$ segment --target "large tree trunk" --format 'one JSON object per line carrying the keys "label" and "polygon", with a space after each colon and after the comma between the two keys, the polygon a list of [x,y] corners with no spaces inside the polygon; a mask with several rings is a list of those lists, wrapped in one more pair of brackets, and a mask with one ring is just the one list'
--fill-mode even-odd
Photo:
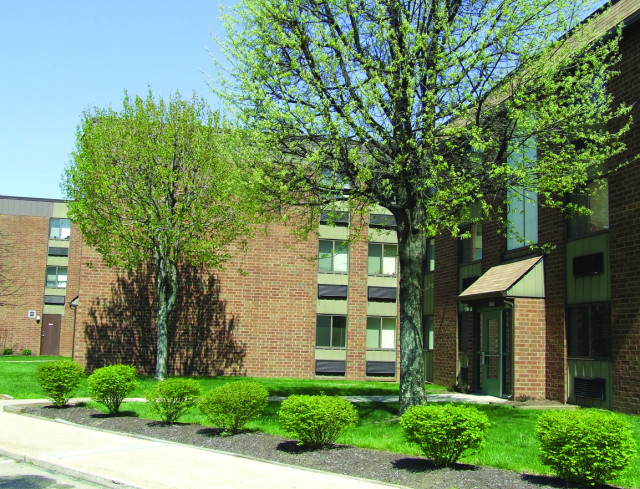
{"label": "large tree trunk", "polygon": [[426,241],[420,229],[417,228],[415,220],[417,216],[412,216],[410,210],[402,219],[398,219],[398,249],[400,268],[400,287],[399,291],[400,309],[400,367],[399,410],[401,414],[409,407],[426,403],[424,372],[422,320],[423,308],[423,267],[426,251]]}
{"label": "large tree trunk", "polygon": [[157,346],[156,367],[155,380],[163,380],[167,378],[168,364],[168,320],[176,301],[177,291],[177,266],[159,254],[154,253],[154,260],[156,280],[158,310],[157,311]]}

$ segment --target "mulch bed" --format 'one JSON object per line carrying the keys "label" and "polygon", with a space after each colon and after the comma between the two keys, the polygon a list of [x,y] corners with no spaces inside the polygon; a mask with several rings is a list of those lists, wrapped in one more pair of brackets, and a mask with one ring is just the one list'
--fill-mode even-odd
{"label": "mulch bed", "polygon": [[322,450],[304,450],[291,440],[260,432],[246,432],[233,436],[221,436],[220,431],[214,428],[197,425],[180,423],[168,426],[160,422],[147,420],[128,415],[111,416],[83,407],[68,407],[60,410],[51,406],[27,408],[26,412],[34,416],[61,419],[81,425],[89,426],[105,430],[143,436],[232,453],[262,460],[298,466],[379,481],[417,489],[428,489],[432,488],[481,489],[487,488],[534,489],[580,487],[570,485],[555,477],[523,474],[498,469],[460,464],[452,468],[435,468],[428,459],[400,454],[341,445]]}

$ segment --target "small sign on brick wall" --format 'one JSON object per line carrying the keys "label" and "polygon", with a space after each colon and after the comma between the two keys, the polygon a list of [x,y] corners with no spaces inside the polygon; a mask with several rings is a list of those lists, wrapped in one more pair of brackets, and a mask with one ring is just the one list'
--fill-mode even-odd
{"label": "small sign on brick wall", "polygon": [[34,319],[36,318],[36,311],[34,310],[28,310],[27,314],[27,318]]}

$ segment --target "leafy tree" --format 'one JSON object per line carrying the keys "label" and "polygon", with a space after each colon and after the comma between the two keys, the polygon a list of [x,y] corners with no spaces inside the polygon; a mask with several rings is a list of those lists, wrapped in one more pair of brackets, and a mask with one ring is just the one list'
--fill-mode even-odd
{"label": "leafy tree", "polygon": [[157,346],[156,379],[164,379],[167,375],[168,349],[167,322],[176,301],[179,267],[183,263],[219,267],[230,255],[228,244],[249,232],[251,211],[245,197],[252,172],[246,171],[240,177],[239,169],[244,159],[240,149],[248,143],[242,133],[228,129],[204,101],[195,97],[184,101],[178,92],[166,102],[149,92],[146,98],[129,98],[125,92],[122,111],[96,108],[85,112],[77,133],[76,148],[72,155],[72,162],[66,170],[62,186],[69,200],[69,217],[78,224],[87,243],[96,248],[109,266],[120,266],[131,269],[150,262],[153,266],[157,296]]}
{"label": "leafy tree", "polygon": [[[363,213],[376,204],[390,210],[397,222],[400,269],[400,410],[425,401],[422,352],[422,270],[427,238],[446,233],[464,237],[464,223],[493,218],[506,222],[504,211],[513,194],[506,189],[516,189],[542,206],[563,207],[565,195],[584,185],[588,178],[602,176],[602,162],[622,149],[620,137],[626,126],[625,108],[615,108],[604,87],[616,71],[611,69],[618,59],[615,21],[608,20],[614,35],[596,41],[604,32],[602,23],[580,23],[580,15],[590,8],[587,0],[244,0],[226,18],[228,40],[223,44],[230,63],[229,84],[219,92],[234,106],[246,127],[264,135],[275,156],[264,185],[278,206],[301,207],[311,230],[320,212],[340,209],[340,200]],[[618,115],[623,119],[613,132],[601,130]]]}

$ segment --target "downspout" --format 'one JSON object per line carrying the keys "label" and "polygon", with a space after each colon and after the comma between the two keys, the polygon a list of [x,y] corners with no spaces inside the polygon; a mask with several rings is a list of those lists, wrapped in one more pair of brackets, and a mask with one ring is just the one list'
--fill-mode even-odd
{"label": "downspout", "polygon": [[511,307],[511,332],[510,336],[511,342],[510,348],[511,358],[511,371],[512,389],[511,396],[515,401],[515,308],[515,300],[512,301],[506,298],[505,298],[503,302]]}

